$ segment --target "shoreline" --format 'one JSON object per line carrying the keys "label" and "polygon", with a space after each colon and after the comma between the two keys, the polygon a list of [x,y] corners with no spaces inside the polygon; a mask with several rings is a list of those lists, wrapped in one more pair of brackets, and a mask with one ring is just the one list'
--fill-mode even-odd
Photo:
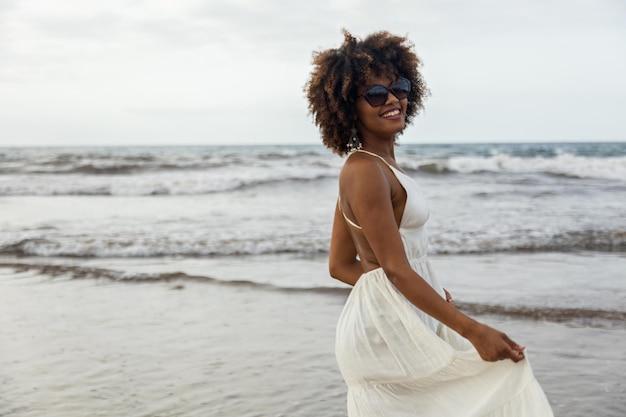
{"label": "shoreline", "polygon": [[[0,266],[0,291],[5,300],[0,306],[0,413],[1,417],[64,417],[124,415],[129,417],[154,416],[278,416],[345,415],[345,387],[334,358],[335,325],[347,294],[303,291],[285,292],[243,285],[217,285],[195,281],[160,281],[136,285],[105,279],[74,279],[62,273],[52,278],[32,269],[16,273]],[[622,342],[626,336],[625,328],[601,328],[484,314],[480,320],[509,334],[516,341],[527,346],[529,360],[558,417],[585,417],[589,415],[621,417],[626,410],[626,389],[621,371],[626,365]],[[273,274],[303,269],[294,279],[301,285],[327,283],[325,259],[282,256],[280,265],[262,257],[206,260],[120,259],[81,260],[80,265],[124,270],[128,273],[185,271],[190,274],[202,273],[219,278],[269,280]],[[467,277],[475,273],[492,274],[492,279],[515,264],[528,266],[497,284],[495,293],[504,303],[510,294],[499,291],[532,271],[538,283],[555,272],[554,261],[565,256],[570,263],[557,269],[571,282],[578,282],[578,275],[568,275],[583,259],[589,269],[597,268],[590,255],[544,254],[530,258],[523,256],[472,257],[433,257],[434,267],[465,301],[480,293],[467,291],[490,281]],[[595,259],[606,267],[608,258],[615,260],[613,267],[622,267],[623,256]],[[545,286],[526,281],[528,293],[546,291]],[[275,277],[274,284],[285,284],[286,277]],[[74,262],[69,259],[47,260],[43,262]],[[563,296],[557,293],[547,302]]]}

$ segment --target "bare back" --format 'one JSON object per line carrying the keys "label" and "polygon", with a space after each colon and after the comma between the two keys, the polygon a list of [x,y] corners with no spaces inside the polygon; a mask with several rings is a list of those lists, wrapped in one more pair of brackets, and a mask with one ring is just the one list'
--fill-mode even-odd
{"label": "bare back", "polygon": [[407,197],[406,191],[391,170],[390,165],[401,171],[393,159],[385,160],[380,156],[361,150],[350,155],[341,172],[339,180],[339,207],[346,223],[365,272],[375,269],[381,266],[363,230],[355,213],[357,204],[362,205],[361,210],[365,215],[369,215],[367,208],[368,198],[360,193],[355,186],[357,181],[361,183],[359,189],[363,189],[363,185],[378,183],[382,177],[388,188],[384,190],[371,189],[371,194],[378,195],[387,196],[391,211],[388,215],[393,215],[397,227],[399,228],[405,208]]}

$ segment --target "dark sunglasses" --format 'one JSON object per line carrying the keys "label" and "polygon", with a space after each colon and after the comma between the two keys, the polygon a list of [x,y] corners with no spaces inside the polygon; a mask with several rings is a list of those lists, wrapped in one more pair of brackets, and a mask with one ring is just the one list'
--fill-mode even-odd
{"label": "dark sunglasses", "polygon": [[399,100],[407,98],[408,95],[411,89],[410,81],[405,78],[401,77],[388,87],[376,84],[370,86],[358,97],[362,97],[373,107],[378,107],[383,105],[386,103],[389,92],[390,92]]}

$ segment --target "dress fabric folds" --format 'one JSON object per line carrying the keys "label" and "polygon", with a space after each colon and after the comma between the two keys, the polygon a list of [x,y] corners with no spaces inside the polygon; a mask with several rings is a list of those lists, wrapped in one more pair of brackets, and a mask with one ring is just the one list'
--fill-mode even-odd
{"label": "dress fabric folds", "polygon": [[[491,362],[483,361],[471,343],[444,325],[416,308],[400,293],[379,268],[363,274],[352,289],[338,321],[335,347],[338,364],[348,388],[348,417],[552,417],[553,413],[546,397],[534,376],[528,359],[515,363],[510,360]],[[428,209],[418,185],[404,173],[388,165],[407,193],[407,200],[400,226],[400,232],[407,257],[413,269],[444,298],[444,292],[431,269],[427,254],[428,244],[424,226],[428,217]]]}

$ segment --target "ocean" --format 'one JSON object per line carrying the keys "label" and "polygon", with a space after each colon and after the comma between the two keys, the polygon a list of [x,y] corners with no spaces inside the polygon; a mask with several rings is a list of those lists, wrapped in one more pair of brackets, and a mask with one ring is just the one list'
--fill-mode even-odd
{"label": "ocean", "polygon": [[[337,177],[344,160],[319,145],[267,146],[0,148],[0,416],[56,416],[113,415],[136,416],[345,416],[345,390],[333,358],[334,325],[350,288],[329,278],[326,265],[332,217],[337,195]],[[528,346],[529,356],[557,416],[626,416],[626,348],[626,143],[527,143],[521,144],[399,144],[395,151],[400,167],[420,184],[430,205],[430,253],[439,278],[463,310],[506,331],[515,340]]]}

